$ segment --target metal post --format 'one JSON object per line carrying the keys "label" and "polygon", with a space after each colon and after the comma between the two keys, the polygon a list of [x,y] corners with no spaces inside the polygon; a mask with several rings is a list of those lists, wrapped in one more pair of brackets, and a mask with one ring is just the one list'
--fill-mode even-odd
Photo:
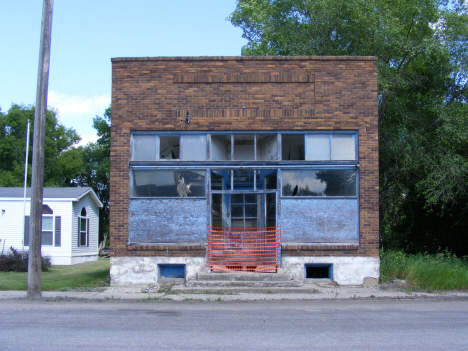
{"label": "metal post", "polygon": [[[26,214],[26,210],[25,212],[26,207],[27,177],[28,160],[29,148],[30,121],[28,118],[27,122],[26,143],[25,161],[24,182],[24,186],[23,207],[23,216],[27,215]],[[26,233],[24,233],[23,236],[23,252],[24,250],[24,238]]]}
{"label": "metal post", "polygon": [[28,269],[28,291],[27,296],[31,299],[41,299],[41,240],[42,218],[43,185],[44,177],[44,163],[45,131],[49,70],[51,35],[53,0],[44,0],[43,5],[38,73],[34,128],[33,152],[31,191],[30,234]]}

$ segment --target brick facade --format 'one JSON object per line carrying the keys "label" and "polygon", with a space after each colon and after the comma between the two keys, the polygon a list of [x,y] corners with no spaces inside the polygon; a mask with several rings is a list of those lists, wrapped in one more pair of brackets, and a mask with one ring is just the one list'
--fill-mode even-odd
{"label": "brick facade", "polygon": [[[110,239],[112,257],[152,256],[166,256],[205,257],[205,245],[128,245],[130,135],[132,131],[304,131],[331,130],[358,130],[360,176],[359,183],[360,245],[283,245],[282,256],[355,256],[378,257],[379,238],[378,207],[378,152],[377,97],[377,61],[375,57],[205,57],[173,58],[158,58],[113,58],[112,63],[112,117],[111,140]],[[191,116],[191,124],[184,123],[187,110]]]}

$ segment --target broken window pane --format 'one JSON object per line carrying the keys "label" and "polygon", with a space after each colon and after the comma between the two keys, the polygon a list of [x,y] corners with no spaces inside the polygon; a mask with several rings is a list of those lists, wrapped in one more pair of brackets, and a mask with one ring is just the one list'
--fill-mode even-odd
{"label": "broken window pane", "polygon": [[278,149],[277,134],[257,134],[257,160],[278,160]]}
{"label": "broken window pane", "polygon": [[331,160],[356,160],[356,134],[332,134],[332,145]]}
{"label": "broken window pane", "polygon": [[152,161],[156,160],[156,135],[133,135],[133,161]]}
{"label": "broken window pane", "polygon": [[305,160],[304,149],[304,134],[282,134],[282,160],[288,161],[289,160]]}
{"label": "broken window pane", "polygon": [[182,135],[182,155],[181,160],[197,161],[202,161],[207,159],[206,135]]}
{"label": "broken window pane", "polygon": [[321,161],[330,160],[330,134],[307,134],[306,137],[306,160]]}
{"label": "broken window pane", "polygon": [[148,170],[134,170],[133,175],[133,197],[205,197],[205,171],[170,171]]}
{"label": "broken window pane", "polygon": [[159,137],[160,141],[160,159],[178,159],[181,157],[179,156],[180,150],[180,137],[178,136],[161,136]]}
{"label": "broken window pane", "polygon": [[296,196],[300,197],[311,196],[356,196],[356,170],[340,170],[335,169],[331,170],[282,170],[282,182],[283,186],[282,191],[282,196]]}
{"label": "broken window pane", "polygon": [[254,138],[255,138],[254,134],[234,134],[234,160],[254,160]]}
{"label": "broken window pane", "polygon": [[211,156],[212,160],[230,160],[231,158],[230,154],[231,150],[231,135],[211,135]]}

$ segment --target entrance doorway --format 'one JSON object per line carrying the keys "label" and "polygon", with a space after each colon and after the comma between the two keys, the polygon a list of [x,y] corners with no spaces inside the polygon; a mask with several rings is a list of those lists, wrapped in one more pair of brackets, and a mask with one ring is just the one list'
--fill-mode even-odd
{"label": "entrance doorway", "polygon": [[253,272],[276,272],[280,261],[280,230],[276,227],[277,219],[277,184],[276,170],[223,170],[211,172],[211,225],[208,231],[208,264],[214,272],[244,271]]}

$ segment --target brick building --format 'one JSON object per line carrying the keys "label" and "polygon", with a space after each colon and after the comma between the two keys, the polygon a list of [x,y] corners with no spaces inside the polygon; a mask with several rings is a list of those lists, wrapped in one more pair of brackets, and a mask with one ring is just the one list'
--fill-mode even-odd
{"label": "brick building", "polygon": [[373,57],[158,57],[154,58],[113,58],[112,67],[111,196],[110,201],[111,284],[152,284],[165,277],[181,277],[188,281],[196,279],[197,273],[240,271],[244,272],[289,273],[296,280],[322,278],[334,280],[340,284],[362,284],[366,278],[375,283],[379,276],[378,237],[378,166],[377,59]]}

